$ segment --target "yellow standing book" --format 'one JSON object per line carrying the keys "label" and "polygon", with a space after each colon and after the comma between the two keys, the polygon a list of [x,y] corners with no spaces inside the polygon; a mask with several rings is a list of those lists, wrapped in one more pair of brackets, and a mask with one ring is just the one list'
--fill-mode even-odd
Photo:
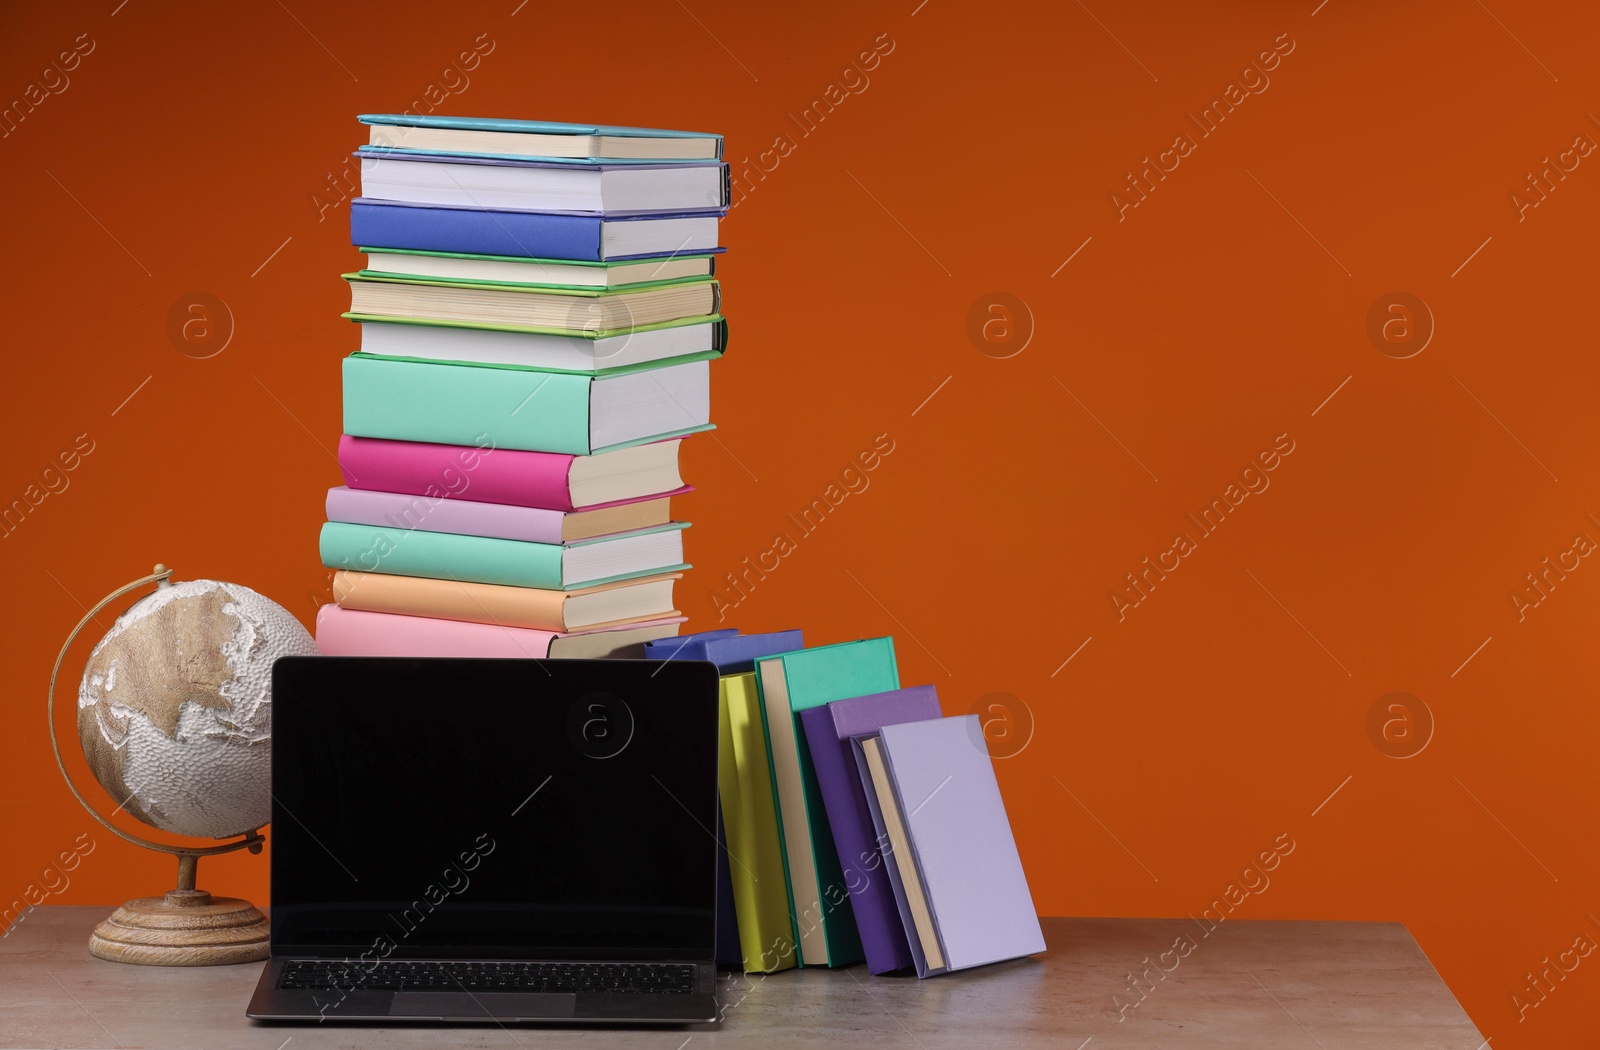
{"label": "yellow standing book", "polygon": [[774,972],[798,965],[797,932],[790,908],[790,896],[780,838],[758,691],[754,672],[721,677],[721,735],[719,753],[719,774],[727,850],[745,972]]}

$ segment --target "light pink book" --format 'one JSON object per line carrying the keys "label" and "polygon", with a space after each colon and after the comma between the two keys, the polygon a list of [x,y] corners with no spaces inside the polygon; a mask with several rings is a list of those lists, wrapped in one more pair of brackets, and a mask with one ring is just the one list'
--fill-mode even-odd
{"label": "light pink book", "polygon": [[650,496],[673,495],[688,491],[679,474],[678,454],[681,438],[652,442],[589,456],[495,448],[491,445],[456,445],[381,439],[342,435],[337,456],[346,485],[351,488],[564,511],[605,506]]}
{"label": "light pink book", "polygon": [[642,657],[644,642],[677,635],[686,617],[671,617],[586,632],[561,633],[496,625],[346,609],[330,603],[321,606],[317,615],[315,636],[320,654],[328,656],[385,656],[511,658],[571,658]]}
{"label": "light pink book", "polygon": [[328,520],[333,522],[497,538],[547,544],[561,544],[669,524],[670,497],[646,497],[578,511],[566,511],[335,486],[328,491],[325,504]]}

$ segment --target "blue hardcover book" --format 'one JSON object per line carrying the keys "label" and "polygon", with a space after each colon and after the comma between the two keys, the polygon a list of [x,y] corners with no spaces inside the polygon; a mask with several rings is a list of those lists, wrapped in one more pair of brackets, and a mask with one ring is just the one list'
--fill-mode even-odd
{"label": "blue hardcover book", "polygon": [[803,635],[800,629],[709,639],[704,643],[704,658],[716,664],[722,675],[754,672],[756,660],[775,655],[797,651],[804,648]]}
{"label": "blue hardcover book", "polygon": [[646,215],[602,215],[435,206],[357,197],[351,204],[351,228],[353,245],[458,253],[599,262],[621,259],[719,252],[717,227],[721,209]]}
{"label": "blue hardcover book", "polygon": [[725,628],[693,633],[653,640],[644,644],[644,655],[646,659],[667,660],[677,659],[690,660],[705,660],[704,649],[705,643],[711,639],[738,636],[737,628]]}

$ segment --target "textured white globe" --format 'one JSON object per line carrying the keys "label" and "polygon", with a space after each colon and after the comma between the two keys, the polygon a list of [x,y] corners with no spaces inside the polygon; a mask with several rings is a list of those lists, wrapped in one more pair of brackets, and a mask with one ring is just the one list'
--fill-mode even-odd
{"label": "textured white globe", "polygon": [[211,580],[194,580],[160,587],[124,613],[91,652],[80,687],[78,707],[79,736],[92,773],[121,806],[151,826],[183,835],[222,838],[257,828],[270,821],[271,665],[279,655],[316,655],[316,644],[303,626],[280,606],[247,587]]}

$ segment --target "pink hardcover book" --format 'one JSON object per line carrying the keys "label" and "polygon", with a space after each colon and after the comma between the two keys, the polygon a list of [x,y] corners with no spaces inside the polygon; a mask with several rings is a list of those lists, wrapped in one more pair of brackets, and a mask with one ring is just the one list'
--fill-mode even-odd
{"label": "pink hardcover book", "polygon": [[591,456],[369,438],[342,435],[337,456],[346,485],[351,488],[564,511],[605,506],[654,495],[673,495],[688,491],[678,471],[678,439],[642,444]]}
{"label": "pink hardcover book", "polygon": [[315,637],[321,656],[379,656],[517,658],[641,656],[643,642],[676,635],[685,617],[669,617],[590,632],[562,633],[496,625],[345,609],[329,602],[318,609]]}

